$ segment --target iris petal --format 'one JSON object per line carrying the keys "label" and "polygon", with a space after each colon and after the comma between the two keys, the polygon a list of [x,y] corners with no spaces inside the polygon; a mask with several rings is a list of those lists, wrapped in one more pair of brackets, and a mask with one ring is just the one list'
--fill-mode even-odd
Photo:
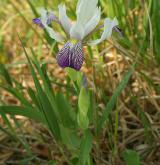
{"label": "iris petal", "polygon": [[39,11],[39,12],[41,15],[41,21],[44,26],[47,25],[47,18],[48,20],[47,10],[46,10],[43,8],[42,7]]}
{"label": "iris petal", "polygon": [[72,62],[70,67],[71,67],[77,70],[80,70],[82,66],[84,59],[84,55],[83,51],[82,44],[83,43],[79,42],[77,44],[76,43],[72,49]]}
{"label": "iris petal", "polygon": [[80,42],[76,43],[78,44],[73,45],[72,43],[68,42],[64,45],[64,46],[59,52],[56,58],[57,58],[57,63],[58,61],[59,66],[63,68],[68,67],[72,68],[78,71],[79,70],[81,69],[84,59],[83,51],[82,47],[82,43]]}
{"label": "iris petal", "polygon": [[72,26],[72,25],[66,13],[66,9],[65,5],[60,4],[58,7],[59,9],[59,19],[65,31],[65,32],[69,34],[70,30]]}
{"label": "iris petal", "polygon": [[45,26],[45,28],[48,33],[50,37],[58,42],[60,42],[64,41],[64,40],[63,36],[53,30],[54,29],[48,26]]}
{"label": "iris petal", "polygon": [[58,33],[53,30],[55,29],[53,29],[49,26],[47,25],[51,24],[52,21],[56,21],[56,22],[60,23],[57,17],[51,12],[47,13],[49,12],[43,8],[42,7],[39,11],[41,15],[41,16],[42,17],[33,19],[33,22],[38,25],[42,28],[46,30],[51,38],[57,41],[58,42],[62,42],[64,40],[63,36],[62,36]]}
{"label": "iris petal", "polygon": [[97,7],[98,0],[79,0],[77,6],[76,12],[77,16],[77,21],[81,23],[83,27],[90,19],[91,19],[95,12]]}
{"label": "iris petal", "polygon": [[84,29],[82,25],[78,22],[76,22],[72,27],[70,31],[70,37],[78,40],[82,40],[84,37]]}
{"label": "iris petal", "polygon": [[115,18],[112,20],[108,18],[106,20],[105,18],[104,25],[104,32],[102,34],[101,38],[93,41],[88,42],[89,45],[94,45],[98,44],[106,39],[110,38],[112,33],[113,28],[118,25],[118,20]]}
{"label": "iris petal", "polygon": [[34,23],[39,26],[39,27],[44,28],[44,24],[43,26],[42,22],[40,18],[35,18],[32,20],[33,22]]}
{"label": "iris petal", "polygon": [[94,30],[98,23],[99,23],[101,14],[101,9],[97,7],[97,8],[94,15],[92,17],[87,23],[85,26],[85,37],[87,35]]}
{"label": "iris petal", "polygon": [[41,9],[40,11],[41,13],[41,17],[37,18],[35,18],[31,21],[34,21],[32,22],[38,25],[42,28],[46,27],[44,26],[47,25],[51,24],[52,21],[54,21],[58,23],[59,23],[59,21],[57,17],[51,12],[50,11],[47,15],[47,11],[45,9]]}
{"label": "iris petal", "polygon": [[60,23],[57,17],[51,12],[48,14],[47,23],[48,25],[51,24],[52,21],[54,21],[58,23]]}
{"label": "iris petal", "polygon": [[95,17],[93,18],[94,15],[97,14],[97,6],[98,0],[78,0],[76,12],[77,17],[77,21],[72,27],[70,31],[70,34],[71,38],[74,38],[78,40],[83,40],[83,39],[88,33],[94,29],[97,24],[99,18]]}
{"label": "iris petal", "polygon": [[69,42],[67,42],[64,46],[59,52],[56,58],[57,58],[57,61],[60,67],[65,68],[65,67],[69,67],[71,62],[70,63],[71,59],[71,48],[72,44]]}

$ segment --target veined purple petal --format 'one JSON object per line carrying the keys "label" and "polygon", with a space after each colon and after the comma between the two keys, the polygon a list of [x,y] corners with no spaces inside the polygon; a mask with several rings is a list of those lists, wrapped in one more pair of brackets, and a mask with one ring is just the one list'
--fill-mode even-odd
{"label": "veined purple petal", "polygon": [[70,65],[71,57],[71,48],[72,44],[69,42],[67,42],[64,46],[59,52],[56,58],[57,58],[57,61],[60,67],[64,68],[69,66]]}
{"label": "veined purple petal", "polygon": [[82,66],[84,59],[84,55],[83,51],[82,44],[83,43],[79,42],[78,43],[74,45],[71,51],[72,55],[72,58],[70,67],[71,67],[77,70],[80,70]]}
{"label": "veined purple petal", "polygon": [[78,71],[81,69],[84,59],[84,56],[82,47],[82,43],[80,42],[76,43],[78,44],[73,45],[72,43],[68,42],[64,45],[64,46],[59,52],[57,56],[57,61],[59,65],[63,68],[68,67],[70,67]]}

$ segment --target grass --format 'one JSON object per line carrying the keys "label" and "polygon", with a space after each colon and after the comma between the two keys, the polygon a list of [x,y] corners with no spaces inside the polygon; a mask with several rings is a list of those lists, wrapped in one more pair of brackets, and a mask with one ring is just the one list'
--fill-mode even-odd
{"label": "grass", "polygon": [[[89,47],[84,47],[85,55],[85,63],[82,68],[82,73],[77,73],[75,79],[72,77],[74,73],[68,75],[68,71],[60,69],[57,64],[55,58],[58,48],[62,46],[49,38],[48,34],[32,24],[31,20],[36,16],[36,7],[43,6],[57,10],[56,7],[61,1],[56,0],[52,2],[43,0],[37,1],[31,1],[27,0],[20,3],[19,1],[6,0],[0,3],[0,76],[0,164],[65,164],[74,165],[78,164],[85,165],[99,164],[110,165],[132,164],[155,165],[160,164],[159,153],[159,139],[160,135],[159,130],[160,100],[160,81],[159,77],[160,49],[159,42],[160,25],[158,21],[160,2],[153,0],[138,1],[136,0],[100,0],[99,3],[103,11],[102,18],[116,16],[124,35],[123,39],[114,34],[111,40],[105,42],[93,48]],[[68,15],[74,19],[75,15],[74,11],[76,5],[76,1],[72,3],[68,0],[63,2],[67,2]],[[87,79],[88,88],[86,92],[81,91],[81,81],[83,73]],[[77,122],[77,117],[78,113],[83,118]],[[81,109],[86,110],[82,116]],[[83,115],[87,114],[85,122]],[[97,33],[93,38],[98,38]]]}

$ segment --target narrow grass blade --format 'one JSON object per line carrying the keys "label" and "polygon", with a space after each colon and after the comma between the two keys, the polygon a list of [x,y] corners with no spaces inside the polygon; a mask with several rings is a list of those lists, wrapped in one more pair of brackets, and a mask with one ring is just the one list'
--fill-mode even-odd
{"label": "narrow grass blade", "polygon": [[61,139],[59,126],[58,123],[57,118],[54,112],[53,107],[52,107],[50,102],[47,96],[43,90],[40,84],[35,72],[31,63],[30,62],[30,67],[33,79],[34,79],[35,86],[38,94],[38,98],[41,104],[41,108],[44,115],[48,124],[48,126],[50,129],[52,133],[58,141],[59,140]]}
{"label": "narrow grass blade", "polygon": [[114,107],[116,103],[117,99],[120,95],[122,91],[126,86],[133,72],[133,69],[130,70],[126,73],[124,77],[118,86],[115,90],[111,98],[106,107],[98,124],[98,132],[100,131],[103,126],[104,122],[107,120],[110,113]]}
{"label": "narrow grass blade", "polygon": [[159,8],[160,10],[160,1],[151,0],[150,3],[152,4],[151,7],[151,15],[150,13],[152,20],[153,33],[154,37],[153,35],[154,39],[154,48],[155,54],[154,54],[156,58],[158,64],[160,64],[160,43],[159,45],[160,41],[160,25],[159,21],[160,15]]}
{"label": "narrow grass blade", "polygon": [[23,93],[22,93],[17,89],[10,86],[6,87],[2,86],[0,86],[2,88],[6,91],[10,93],[11,94],[20,101],[22,105],[31,106],[30,102],[27,100],[28,99],[24,97]]}
{"label": "narrow grass blade", "polygon": [[34,82],[37,92],[37,96],[39,101],[41,105],[41,109],[46,120],[49,128],[56,140],[59,141],[61,140],[61,137],[59,125],[57,117],[55,113],[54,107],[52,105],[53,103],[49,100],[50,96],[53,97],[52,96],[51,94],[49,97],[47,96],[48,92],[50,94],[50,90],[47,83],[46,84],[45,78],[41,69],[40,67],[39,69],[38,61],[34,61],[36,62],[36,64],[34,63],[38,69],[38,71],[40,75],[43,79],[42,79],[45,84],[46,89],[44,93],[42,86],[39,81],[36,73],[33,67],[33,65],[28,55],[20,37],[19,38],[19,39],[23,48],[25,54],[29,64],[30,69]]}
{"label": "narrow grass blade", "polygon": [[40,16],[39,15],[34,5],[31,0],[27,0],[28,3],[33,12],[36,17]]}
{"label": "narrow grass blade", "polygon": [[8,84],[12,86],[12,77],[11,79],[10,75],[7,70],[3,64],[0,64],[0,73],[5,79]]}
{"label": "narrow grass blade", "polygon": [[56,101],[59,111],[60,116],[62,121],[63,126],[67,128],[74,128],[76,126],[76,122],[74,122],[74,119],[76,115],[65,98],[63,95],[64,94],[58,93],[56,96]]}
{"label": "narrow grass blade", "polygon": [[14,132],[12,132],[6,128],[3,128],[5,127],[0,125],[0,131],[4,131],[3,132],[14,140],[18,140],[17,139],[13,133]]}
{"label": "narrow grass blade", "polygon": [[0,114],[5,113],[3,114],[16,115],[24,116],[42,123],[46,124],[45,118],[43,116],[40,112],[33,108],[31,110],[30,106],[28,109],[28,107],[16,106],[7,106],[3,105],[5,106],[0,106]]}
{"label": "narrow grass blade", "polygon": [[40,104],[37,97],[36,93],[33,89],[29,87],[27,91],[31,99],[33,104],[39,109],[41,108],[40,105]]}
{"label": "narrow grass blade", "polygon": [[33,54],[34,59],[32,59],[32,62],[37,70],[38,74],[39,73],[41,80],[42,78],[43,86],[44,90],[46,95],[47,96],[52,108],[53,112],[56,116],[58,121],[59,120],[60,122],[60,114],[59,114],[60,112],[57,107],[57,105],[55,99],[55,94],[53,90],[51,90],[52,88],[51,82],[47,74],[45,69],[44,68],[44,64],[41,68],[40,64],[37,59],[34,51],[33,50],[34,49],[30,49],[32,50],[32,56]]}
{"label": "narrow grass blade", "polygon": [[11,130],[12,134],[16,135],[15,134],[15,131],[12,125],[8,119],[8,117],[7,117],[5,112],[1,111],[0,110],[0,114],[3,120],[10,130]]}
{"label": "narrow grass blade", "polygon": [[26,151],[28,156],[31,156],[32,154],[32,152],[28,142],[25,136],[22,128],[20,127],[22,127],[18,120],[14,117],[16,116],[11,115],[12,120],[13,119],[15,127],[18,128],[15,130],[19,130],[21,133],[21,137],[18,137],[19,141],[21,142],[24,147]]}
{"label": "narrow grass blade", "polygon": [[80,147],[79,160],[79,164],[77,165],[86,165],[87,161],[91,158],[90,157],[89,155],[92,147],[92,136],[90,132],[88,131],[86,131],[82,140]]}
{"label": "narrow grass blade", "polygon": [[132,97],[131,99],[135,105],[134,106],[136,107],[136,111],[137,110],[141,120],[142,124],[144,128],[144,132],[146,137],[147,142],[150,144],[152,144],[154,142],[153,137],[152,131],[151,124],[146,115],[144,111],[143,111],[138,103],[138,101],[136,97]]}

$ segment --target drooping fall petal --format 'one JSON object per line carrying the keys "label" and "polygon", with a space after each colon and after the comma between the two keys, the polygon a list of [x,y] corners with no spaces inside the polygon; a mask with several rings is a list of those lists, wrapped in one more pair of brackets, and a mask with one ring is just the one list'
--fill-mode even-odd
{"label": "drooping fall petal", "polygon": [[84,56],[82,47],[82,43],[80,42],[76,43],[78,44],[73,44],[69,42],[67,42],[64,46],[59,52],[56,58],[57,58],[57,61],[60,67],[61,66],[63,68],[68,67],[72,68],[78,71],[79,70],[81,69],[84,59]]}
{"label": "drooping fall petal", "polygon": [[84,59],[84,55],[83,51],[82,44],[83,43],[79,42],[73,46],[72,51],[72,60],[71,67],[72,67],[77,70],[80,70],[82,66]]}

